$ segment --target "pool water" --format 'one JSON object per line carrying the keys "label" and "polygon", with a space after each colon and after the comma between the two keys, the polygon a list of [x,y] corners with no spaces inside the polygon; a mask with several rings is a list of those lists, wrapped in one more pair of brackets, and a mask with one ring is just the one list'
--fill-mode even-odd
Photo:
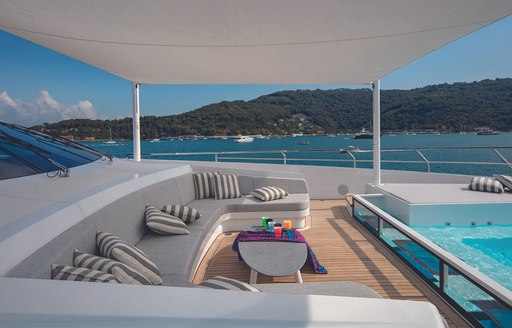
{"label": "pool water", "polygon": [[510,290],[512,290],[512,225],[487,225],[485,226],[464,227],[456,226],[412,226],[412,228],[435,243],[442,247],[468,264]]}

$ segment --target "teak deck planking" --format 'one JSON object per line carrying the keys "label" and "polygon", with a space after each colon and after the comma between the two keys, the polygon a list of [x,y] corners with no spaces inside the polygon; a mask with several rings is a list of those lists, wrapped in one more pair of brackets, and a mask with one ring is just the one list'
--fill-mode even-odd
{"label": "teak deck planking", "polygon": [[[311,265],[306,264],[301,271],[303,282],[330,281],[351,281],[364,284],[372,288],[385,298],[407,300],[429,301],[436,305],[451,327],[468,327],[465,321],[461,318],[390,252],[354,221],[350,213],[351,209],[346,200],[312,200],[311,205],[311,214],[307,221],[307,227],[301,231],[318,257],[320,263],[328,269],[329,274],[315,274]],[[216,275],[220,275],[240,280],[249,283],[250,270],[243,261],[238,261],[236,253],[231,250],[231,245],[238,233],[226,233],[219,236],[201,262],[193,282],[197,284]],[[294,282],[294,276],[282,277],[271,277],[259,274],[257,283],[265,283]]]}

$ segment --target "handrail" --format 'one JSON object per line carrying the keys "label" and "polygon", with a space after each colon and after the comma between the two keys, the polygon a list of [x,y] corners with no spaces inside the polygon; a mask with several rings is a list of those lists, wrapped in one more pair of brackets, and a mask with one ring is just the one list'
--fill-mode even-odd
{"label": "handrail", "polygon": [[[211,156],[216,163],[222,160],[237,161],[235,160],[252,161],[280,161],[285,165],[291,162],[316,162],[320,161],[327,162],[352,163],[352,167],[357,168],[357,163],[372,163],[373,159],[359,159],[355,156],[359,153],[370,153],[374,150],[370,148],[351,148],[342,149],[302,149],[280,150],[256,150],[234,151],[181,152],[145,153],[141,156],[148,157],[177,156]],[[498,149],[512,149],[512,146],[491,147],[485,146],[466,146],[462,147],[415,147],[391,148],[381,149],[381,153],[402,152],[415,152],[419,158],[418,160],[398,159],[384,159],[380,161],[384,163],[426,164],[426,171],[431,173],[431,165],[436,164],[469,165],[493,165],[506,166],[512,170],[512,161],[507,159]],[[427,158],[425,151],[453,151],[455,150],[488,150],[494,152],[501,162],[491,161],[487,162],[475,161],[453,161],[431,160]],[[339,158],[292,158],[289,155],[294,153],[327,153],[346,154],[351,158],[347,159]],[[255,154],[259,154],[278,155],[276,156],[249,157],[229,156],[232,155],[245,155]],[[134,154],[128,154],[125,158],[130,158]]]}
{"label": "handrail", "polygon": [[[503,304],[507,304],[509,308],[512,308],[512,292],[498,283],[472,267],[436,244],[379,208],[375,206],[360,195],[353,195],[353,199],[370,211],[377,215],[378,218],[385,221],[404,235],[418,244],[443,262],[449,265],[474,283],[484,291],[500,300]],[[448,281],[447,270],[440,270],[440,281]],[[372,196],[368,194],[364,196]],[[443,288],[442,283],[440,288]]]}

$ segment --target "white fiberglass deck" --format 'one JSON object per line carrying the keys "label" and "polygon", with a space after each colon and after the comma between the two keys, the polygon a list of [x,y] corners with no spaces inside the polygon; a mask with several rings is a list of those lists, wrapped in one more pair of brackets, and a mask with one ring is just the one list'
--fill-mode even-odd
{"label": "white fiberglass deck", "polygon": [[447,204],[462,203],[466,204],[495,203],[512,203],[512,192],[505,192],[500,194],[496,193],[473,191],[468,189],[469,180],[467,184],[430,184],[426,183],[422,184],[385,184],[378,187],[380,189],[396,196],[411,204],[433,204],[438,203]]}
{"label": "white fiberglass deck", "polygon": [[468,189],[469,180],[467,184],[385,184],[378,186],[368,185],[366,193],[379,194],[379,196],[368,196],[368,200],[411,226],[456,225],[468,226],[490,224],[512,224],[512,192],[508,191],[501,194],[486,192],[472,191]]}

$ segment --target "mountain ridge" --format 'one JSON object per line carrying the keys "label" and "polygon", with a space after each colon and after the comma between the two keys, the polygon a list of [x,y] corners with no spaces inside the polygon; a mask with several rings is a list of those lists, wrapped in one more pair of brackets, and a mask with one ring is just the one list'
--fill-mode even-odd
{"label": "mountain ridge", "polygon": [[[143,138],[155,138],[155,136],[204,135],[270,134],[355,132],[366,126],[368,130],[372,115],[372,98],[370,89],[350,89],[343,88],[332,90],[292,90],[276,92],[247,101],[238,100],[213,103],[185,113],[166,116],[141,116],[141,134]],[[432,130],[471,131],[478,127],[488,126],[496,130],[508,131],[512,129],[512,78],[432,85],[408,90],[381,90],[381,131]],[[41,125],[32,128],[56,135],[71,135],[78,140],[91,135],[99,139],[108,137],[110,127],[115,138],[131,139],[131,118],[113,120],[96,120],[76,119]]]}

